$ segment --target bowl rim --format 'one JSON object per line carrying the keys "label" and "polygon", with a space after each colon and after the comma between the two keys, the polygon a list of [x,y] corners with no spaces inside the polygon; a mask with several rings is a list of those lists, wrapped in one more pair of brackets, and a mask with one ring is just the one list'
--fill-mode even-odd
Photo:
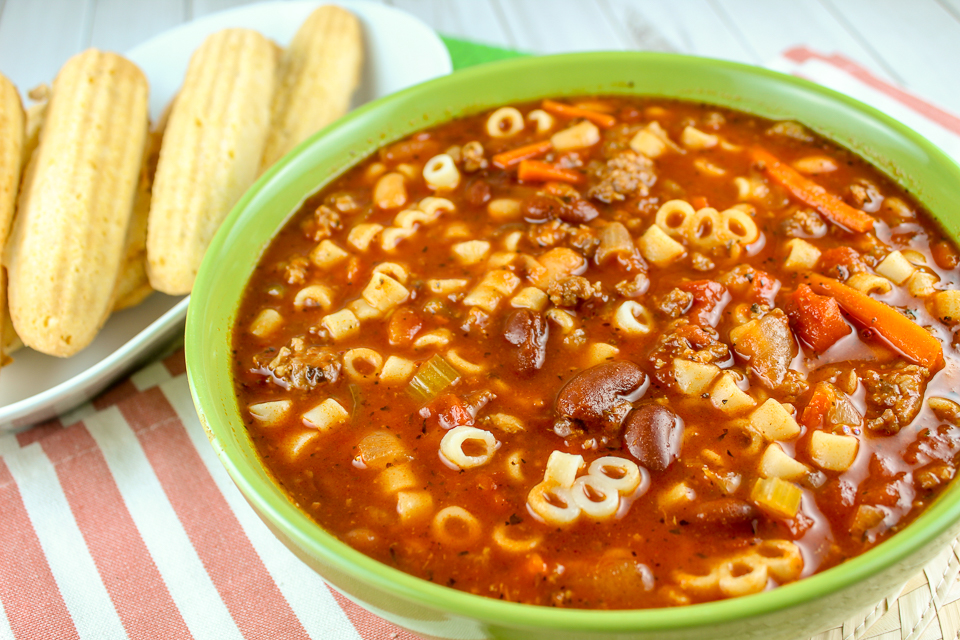
{"label": "bowl rim", "polygon": [[[218,368],[229,367],[229,352],[213,357],[203,337],[208,305],[191,304],[188,311],[185,346],[189,387],[203,427],[230,476],[259,513],[305,551],[352,577],[400,599],[466,619],[530,629],[605,632],[680,629],[748,619],[795,608],[841,591],[896,565],[939,537],[960,519],[960,482],[955,482],[908,526],[878,546],[839,565],[775,589],[748,596],[670,608],[622,610],[565,609],[495,600],[432,583],[381,563],[353,549],[317,525],[287,499],[277,500],[277,487],[263,480],[243,458],[231,456],[229,435],[234,426],[218,407],[219,403],[234,401],[210,397],[202,382]],[[930,141],[889,116],[850,97],[804,79],[752,65],[688,55],[629,51],[576,53],[510,59],[476,66],[417,85],[366,104],[313,136],[264,174],[234,207],[211,244],[195,284],[193,300],[203,300],[216,283],[214,262],[224,263],[233,227],[254,215],[248,211],[258,195],[281,186],[301,156],[334,132],[390,112],[390,106],[425,93],[442,91],[451,86],[506,74],[521,74],[571,63],[607,65],[623,62],[657,64],[689,65],[757,77],[814,98],[844,105],[874,125],[893,133],[924,154],[933,168],[952,177],[960,186],[960,166]],[[855,148],[851,149],[899,184],[913,186],[912,177],[897,174],[893,165],[879,166],[882,159]],[[934,218],[952,239],[957,239],[960,222],[950,229],[941,212]],[[851,144],[812,125],[812,130],[849,149]],[[489,107],[483,105],[449,114],[448,120]],[[314,192],[340,175],[335,171],[321,180]],[[761,110],[745,104],[730,107],[754,114]],[[341,171],[369,156],[357,154]],[[910,189],[922,203],[923,193]],[[709,103],[709,97],[701,96],[694,99]],[[438,126],[436,121],[418,128]],[[289,220],[292,210],[276,229]]]}

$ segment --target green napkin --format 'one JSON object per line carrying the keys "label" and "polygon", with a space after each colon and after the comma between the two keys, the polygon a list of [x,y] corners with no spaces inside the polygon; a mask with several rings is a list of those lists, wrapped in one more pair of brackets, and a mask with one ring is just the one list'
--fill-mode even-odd
{"label": "green napkin", "polygon": [[525,56],[531,54],[452,37],[440,34],[440,37],[448,49],[452,60],[454,71],[486,62]]}

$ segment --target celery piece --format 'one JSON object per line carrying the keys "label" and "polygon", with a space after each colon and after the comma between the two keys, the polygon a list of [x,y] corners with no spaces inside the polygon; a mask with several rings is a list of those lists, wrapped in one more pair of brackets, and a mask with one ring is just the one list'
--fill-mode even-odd
{"label": "celery piece", "polygon": [[779,478],[760,478],[754,485],[751,492],[751,498],[758,506],[772,515],[784,518],[792,518],[796,516],[801,502],[802,491],[797,485]]}
{"label": "celery piece", "polygon": [[448,387],[456,382],[459,378],[459,374],[440,354],[436,354],[420,366],[416,374],[411,380],[406,390],[408,394],[422,405],[426,404],[436,397]]}

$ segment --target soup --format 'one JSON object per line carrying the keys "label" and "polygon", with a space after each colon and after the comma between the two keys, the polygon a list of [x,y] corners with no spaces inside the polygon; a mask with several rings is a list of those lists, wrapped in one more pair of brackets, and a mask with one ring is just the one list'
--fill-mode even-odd
{"label": "soup", "polygon": [[913,199],[867,164],[800,126],[696,104],[650,99],[588,98],[510,106],[454,121],[385,147],[307,200],[262,256],[239,309],[233,340],[237,402],[264,464],[297,505],[322,527],[372,558],[430,581],[489,597],[540,605],[585,608],[644,608],[679,605],[757,593],[821,571],[874,547],[913,519],[955,475],[960,449],[955,326],[960,319],[956,250]]}

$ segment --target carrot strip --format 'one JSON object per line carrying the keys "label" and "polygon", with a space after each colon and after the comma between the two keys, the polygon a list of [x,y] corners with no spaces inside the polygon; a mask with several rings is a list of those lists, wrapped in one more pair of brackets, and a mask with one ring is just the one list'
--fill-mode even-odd
{"label": "carrot strip", "polygon": [[603,128],[610,128],[618,122],[614,116],[607,114],[550,100],[544,100],[541,106],[545,111],[568,118],[584,118]]}
{"label": "carrot strip", "polygon": [[523,160],[530,159],[545,154],[553,147],[549,140],[545,140],[516,148],[496,154],[492,158],[493,164],[500,168],[506,169],[518,164]]}
{"label": "carrot strip", "polygon": [[848,205],[816,183],[808,179],[761,147],[753,147],[750,151],[750,156],[753,162],[762,163],[769,177],[784,187],[800,200],[813,207],[830,220],[844,228],[857,233],[864,233],[872,229],[875,221],[870,215]]}
{"label": "carrot strip", "polygon": [[860,323],[875,331],[907,358],[930,369],[938,369],[944,364],[942,347],[938,339],[894,308],[842,283],[812,272],[809,277],[810,288],[816,293],[834,298],[845,312]]}
{"label": "carrot strip", "polygon": [[579,184],[583,182],[586,177],[582,174],[573,170],[555,166],[545,162],[534,160],[522,160],[519,164],[517,176],[520,180],[526,182],[534,182],[557,181]]}

